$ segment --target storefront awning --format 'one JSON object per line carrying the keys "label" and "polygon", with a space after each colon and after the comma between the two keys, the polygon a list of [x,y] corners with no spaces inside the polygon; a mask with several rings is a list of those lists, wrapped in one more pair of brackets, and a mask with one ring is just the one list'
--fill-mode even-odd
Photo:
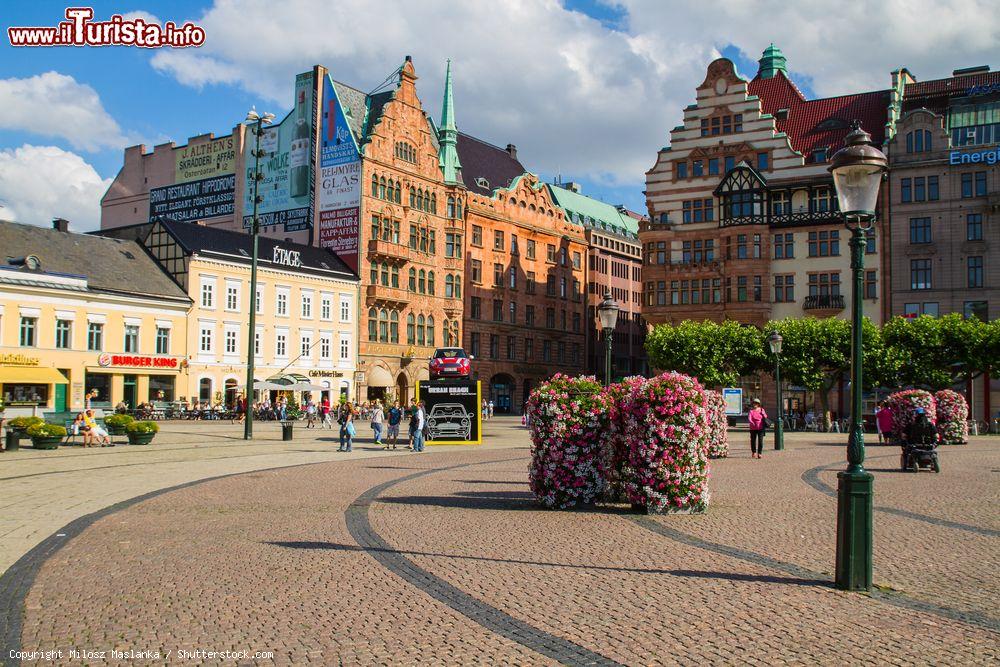
{"label": "storefront awning", "polygon": [[0,367],[0,384],[68,384],[67,378],[56,369],[48,367]]}
{"label": "storefront awning", "polygon": [[388,387],[394,384],[392,376],[389,371],[379,366],[375,366],[368,372],[368,385],[371,387]]}

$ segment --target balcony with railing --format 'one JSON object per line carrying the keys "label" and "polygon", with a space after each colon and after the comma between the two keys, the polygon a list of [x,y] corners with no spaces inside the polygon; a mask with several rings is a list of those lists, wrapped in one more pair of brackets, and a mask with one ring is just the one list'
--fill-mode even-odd
{"label": "balcony with railing", "polygon": [[416,251],[413,250],[406,245],[380,239],[372,239],[369,241],[368,252],[370,257],[382,259],[400,261],[408,261]]}
{"label": "balcony with railing", "polygon": [[845,301],[843,295],[835,294],[827,294],[823,295],[810,295],[806,297],[802,308],[815,314],[823,314],[824,310],[828,314],[836,313],[845,309]]}
{"label": "balcony with railing", "polygon": [[366,288],[366,301],[368,306],[384,305],[391,307],[402,307],[410,302],[410,298],[409,294],[406,290],[399,288],[389,287],[382,285],[368,285]]}

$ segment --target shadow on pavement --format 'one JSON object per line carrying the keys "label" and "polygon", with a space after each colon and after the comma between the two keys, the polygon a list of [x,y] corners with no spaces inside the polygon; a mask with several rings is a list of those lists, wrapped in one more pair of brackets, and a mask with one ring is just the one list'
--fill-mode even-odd
{"label": "shadow on pavement", "polygon": [[351,552],[377,552],[411,556],[420,556],[524,565],[644,574],[661,574],[670,576],[752,582],[772,583],[809,586],[830,586],[829,580],[763,575],[751,575],[738,573],[673,569],[637,568],[593,565],[498,558],[382,548],[364,548],[356,545],[328,542],[302,541],[269,541],[265,544],[286,548],[305,550],[325,550]]}

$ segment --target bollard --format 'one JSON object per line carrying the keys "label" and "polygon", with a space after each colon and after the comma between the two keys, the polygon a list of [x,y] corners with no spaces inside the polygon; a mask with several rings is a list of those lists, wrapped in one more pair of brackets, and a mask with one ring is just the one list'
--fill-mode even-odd
{"label": "bollard", "polygon": [[282,432],[282,441],[291,441],[293,438],[293,423],[289,421],[281,422]]}

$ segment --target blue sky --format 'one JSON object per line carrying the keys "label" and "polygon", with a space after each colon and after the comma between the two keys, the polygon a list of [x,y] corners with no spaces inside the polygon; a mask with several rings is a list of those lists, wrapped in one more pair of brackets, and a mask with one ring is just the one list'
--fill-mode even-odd
{"label": "blue sky", "polygon": [[[705,0],[694,5],[643,0],[536,0],[506,4],[423,0],[418,11],[410,0],[307,0],[281,5],[260,0],[132,2],[93,1],[96,19],[137,10],[172,21],[197,20],[207,31],[205,47],[172,52],[124,47],[15,49],[0,38],[0,104],[18,113],[0,115],[0,202],[7,202],[0,215],[39,223],[56,214],[94,225],[98,215],[95,203],[121,165],[124,145],[185,140],[203,132],[228,133],[252,103],[282,115],[290,106],[294,74],[318,62],[329,67],[336,78],[363,89],[373,88],[410,53],[419,74],[418,91],[428,112],[438,116],[445,58],[453,59],[458,128],[497,144],[516,143],[524,165],[548,180],[557,174],[583,183],[586,194],[643,211],[644,174],[678,122],[710,60],[720,54],[733,59],[743,76],[753,77],[760,51],[773,39],[788,56],[792,77],[807,95],[828,95],[887,87],[890,70],[906,64],[922,78],[947,75],[953,67],[990,63],[998,35],[996,12],[964,13],[935,21],[935,12],[947,11],[949,3],[915,0],[922,40],[909,39],[905,17],[892,16],[901,34],[883,29],[886,8],[871,4],[860,23],[856,6],[817,3],[789,9],[775,0],[731,4]],[[52,2],[5,3],[2,24],[51,26],[61,20],[65,5]]]}

